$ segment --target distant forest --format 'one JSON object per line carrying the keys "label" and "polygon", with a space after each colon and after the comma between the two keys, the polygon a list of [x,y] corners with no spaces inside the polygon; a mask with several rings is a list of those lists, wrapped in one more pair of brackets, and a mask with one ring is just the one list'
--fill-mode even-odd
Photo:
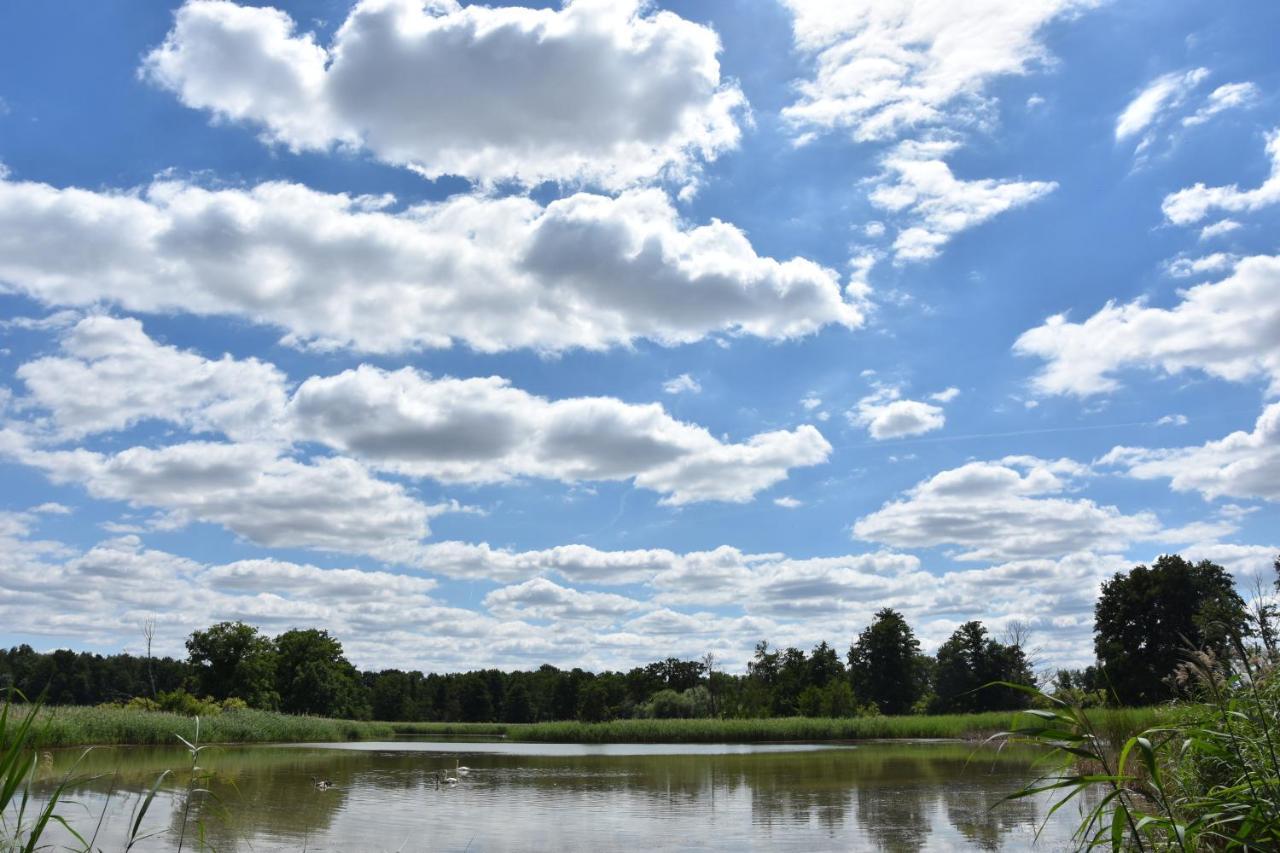
{"label": "distant forest", "polygon": [[[590,672],[544,665],[533,671],[484,670],[444,674],[397,670],[359,671],[345,657],[341,643],[322,629],[291,629],[273,638],[242,622],[221,622],[189,636],[186,660],[122,654],[105,656],[67,650],[40,653],[25,644],[0,652],[0,689],[11,687],[49,704],[93,705],[106,703],[191,712],[243,705],[292,713],[390,721],[527,722],[574,719],[591,722],[633,717],[755,717],[977,712],[1025,707],[1027,695],[1011,688],[983,687],[994,680],[1029,685],[1037,683],[1024,632],[1018,625],[997,639],[978,620],[962,623],[933,656],[925,654],[903,615],[886,607],[841,651],[825,642],[808,651],[759,643],[744,675],[722,672],[711,654],[699,660],[666,659],[624,672]],[[1095,609],[1095,665],[1083,670],[1059,670],[1040,686],[1086,704],[1146,705],[1174,698],[1176,691],[1171,675],[1191,647],[1221,654],[1229,644],[1276,647],[1276,612],[1259,597],[1247,607],[1227,570],[1207,560],[1194,564],[1172,554],[1106,581]]]}

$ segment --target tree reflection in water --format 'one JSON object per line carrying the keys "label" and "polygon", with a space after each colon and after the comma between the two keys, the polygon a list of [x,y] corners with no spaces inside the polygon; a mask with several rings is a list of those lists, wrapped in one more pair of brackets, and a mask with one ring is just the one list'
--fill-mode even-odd
{"label": "tree reflection in water", "polygon": [[[472,749],[527,750],[532,754],[468,751],[463,760],[473,771],[456,786],[435,786],[436,771],[452,771],[459,754],[423,743],[316,747],[225,747],[201,757],[211,794],[193,803],[192,820],[201,822],[208,845],[218,850],[399,849],[627,849],[680,846],[735,850],[754,845],[780,849],[871,849],[888,850],[1022,848],[1033,833],[1040,807],[1029,799],[990,811],[992,803],[1030,778],[1029,755],[987,753],[971,761],[973,746],[956,743],[867,743],[855,747],[728,754],[586,754],[593,750],[564,745],[476,746]],[[119,794],[111,800],[99,845],[109,850],[125,830],[130,810],[163,769],[181,765],[181,750],[107,749],[94,752],[85,776],[114,772]],[[185,778],[176,773],[166,781],[148,819],[149,828],[170,830],[149,842],[146,850],[173,850],[185,805]],[[82,783],[76,796],[95,816],[110,783],[108,774]],[[330,779],[336,787],[318,791],[311,777]],[[637,747],[630,751],[674,752],[682,747]],[[1052,830],[1065,840],[1070,828]]]}

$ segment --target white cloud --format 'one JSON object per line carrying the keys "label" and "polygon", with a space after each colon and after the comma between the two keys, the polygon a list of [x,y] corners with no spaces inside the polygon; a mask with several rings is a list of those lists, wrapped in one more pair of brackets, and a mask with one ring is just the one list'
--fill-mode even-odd
{"label": "white cloud", "polygon": [[1188,225],[1201,221],[1215,211],[1230,213],[1243,213],[1252,212],[1280,202],[1280,130],[1274,130],[1267,135],[1266,151],[1271,161],[1271,171],[1269,177],[1256,189],[1242,190],[1236,185],[1209,187],[1202,183],[1171,193],[1163,199],[1162,210],[1168,222],[1178,225]]}
{"label": "white cloud", "polygon": [[1265,590],[1270,590],[1274,574],[1273,563],[1280,554],[1280,545],[1250,545],[1216,542],[1206,542],[1193,545],[1181,550],[1182,556],[1191,561],[1210,560],[1226,568],[1236,579],[1238,583],[1247,590],[1251,578],[1260,577],[1263,581]]}
{"label": "white cloud", "polygon": [[672,419],[659,404],[634,405],[612,398],[572,398],[552,402],[515,388],[502,379],[433,379],[408,368],[392,372],[366,366],[329,377],[311,377],[298,388],[289,406],[296,437],[318,441],[384,469],[449,482],[500,482],[519,477],[548,477],[568,482],[633,478],[637,486],[664,493],[663,502],[676,505],[703,500],[747,501],[760,491],[786,478],[789,468],[825,462],[832,447],[813,426],[758,434],[739,444],[723,444],[703,428]]}
{"label": "white cloud", "polygon": [[738,145],[747,102],[735,83],[721,79],[716,32],[667,12],[654,12],[642,0],[569,0],[559,10],[458,4],[455,0],[360,0],[327,47],[296,31],[294,21],[282,11],[211,0],[190,0],[176,12],[174,25],[163,43],[144,58],[142,76],[177,95],[186,106],[209,111],[216,119],[259,125],[265,140],[297,150],[366,149],[382,161],[412,168],[431,178],[454,173],[485,183],[509,179],[532,185],[548,180],[597,182],[614,189],[667,173],[686,180],[696,165]]}
{"label": "white cloud", "polygon": [[1027,205],[1056,190],[1057,183],[1036,181],[958,180],[940,156],[953,149],[954,145],[904,143],[883,161],[885,173],[868,198],[875,207],[903,216],[907,225],[896,237],[893,247],[898,262],[932,259],[954,235],[982,224],[1006,211]]}
{"label": "white cloud", "polygon": [[1251,107],[1259,100],[1261,93],[1259,88],[1252,82],[1225,84],[1216,88],[1209,96],[1204,105],[1194,114],[1181,120],[1184,126],[1193,126],[1205,123],[1212,117],[1226,110]]}
{"label": "white cloud", "polygon": [[85,306],[108,302],[135,311],[237,316],[286,330],[286,342],[384,352],[465,344],[478,351],[600,349],[647,339],[674,346],[716,335],[753,335],[777,341],[807,335],[831,323],[854,328],[864,323],[861,288],[842,294],[837,273],[802,258],[780,261],[757,255],[741,230],[717,220],[700,227],[686,227],[662,191],[631,191],[614,198],[581,193],[542,206],[527,198],[465,195],[392,212],[357,196],[319,193],[296,184],[266,183],[247,189],[210,190],[183,181],[162,181],[130,194],[58,188],[44,184],[0,181],[0,279],[10,288],[48,304]]}
{"label": "white cloud", "polygon": [[1166,449],[1115,447],[1099,463],[1120,466],[1128,476],[1143,480],[1168,479],[1173,490],[1181,492],[1197,491],[1207,499],[1226,498],[1256,498],[1280,502],[1280,402],[1265,407],[1251,432],[1238,431],[1200,446]]}
{"label": "white cloud", "polygon": [[1235,231],[1242,227],[1240,222],[1229,219],[1225,219],[1205,226],[1200,230],[1199,237],[1200,241],[1205,241],[1225,235]]}
{"label": "white cloud", "polygon": [[162,526],[177,527],[196,521],[217,524],[248,540],[267,547],[305,548],[368,555],[390,563],[414,564],[432,516],[456,510],[453,505],[428,506],[410,496],[403,486],[374,478],[357,461],[340,458],[318,458],[306,463],[278,456],[276,448],[262,445],[189,442],[158,448],[133,447],[113,454],[84,450],[36,450],[11,429],[0,432],[0,454],[44,472],[56,483],[81,484],[92,497],[165,511]]}
{"label": "white cloud", "polygon": [[1082,323],[1068,322],[1064,315],[1051,316],[1044,324],[1021,334],[1014,347],[1016,353],[1044,358],[1048,363],[1032,381],[1038,394],[1073,394],[1081,397],[1118,390],[1120,383],[1114,374],[1124,368],[1144,368],[1172,375],[1194,369],[1228,381],[1267,380],[1272,394],[1280,393],[1280,341],[1274,332],[1280,322],[1280,257],[1256,256],[1240,260],[1232,274],[1221,282],[1200,284],[1183,292],[1181,302],[1169,309],[1148,306],[1141,300],[1122,305],[1111,302]]}
{"label": "white cloud", "polygon": [[900,389],[890,386],[881,386],[874,392],[858,401],[856,408],[845,413],[851,424],[867,428],[871,437],[876,440],[894,439],[925,433],[942,428],[945,424],[945,416],[941,407],[925,402],[900,398]]}
{"label": "white cloud", "polygon": [[930,394],[930,399],[942,403],[948,403],[957,398],[961,394],[960,390],[954,387],[948,387],[942,391]]}
{"label": "white cloud", "polygon": [[699,382],[688,373],[684,373],[663,383],[663,391],[668,394],[679,394],[684,393],[697,394],[701,392],[702,388]]}
{"label": "white cloud", "polygon": [[[50,434],[28,421],[13,425],[42,443],[120,430],[147,418],[163,419],[196,432],[214,431],[243,442],[259,439],[278,447],[210,445],[214,453],[238,454],[245,473],[290,445],[318,442],[384,471],[454,483],[496,483],[529,476],[568,481],[633,479],[638,486],[662,492],[665,503],[680,504],[703,500],[744,501],[787,477],[790,467],[823,463],[832,448],[813,426],[759,434],[738,445],[722,442],[701,427],[675,420],[658,404],[636,405],[605,397],[550,400],[530,394],[497,377],[465,379],[433,378],[409,368],[388,371],[366,365],[331,376],[312,376],[301,383],[289,398],[284,375],[271,364],[226,356],[216,361],[152,341],[136,320],[96,316],[82,321],[62,337],[63,355],[35,360],[17,370],[31,392],[19,402],[24,410],[47,409],[54,424]],[[291,478],[305,469],[280,458],[272,465],[288,465]],[[256,488],[261,482],[245,480],[241,487]]]}
{"label": "white cloud", "polygon": [[1065,459],[1053,462],[1025,457],[1008,457],[997,462],[974,462],[940,473],[910,489],[903,499],[886,503],[880,509],[859,519],[853,526],[855,537],[896,547],[957,546],[956,560],[1015,560],[1059,557],[1076,551],[1123,552],[1132,541],[1154,539],[1163,532],[1158,520],[1150,512],[1126,516],[1113,506],[1101,506],[1088,499],[1065,497],[1068,488],[1085,473],[1084,467]]}
{"label": "white cloud", "polygon": [[944,4],[906,0],[784,0],[794,17],[794,38],[797,49],[815,60],[815,76],[798,84],[799,100],[783,110],[783,116],[797,133],[810,134],[833,130],[849,130],[856,140],[888,140],[916,128],[980,123],[988,106],[986,87],[998,77],[1023,74],[1050,61],[1049,53],[1038,37],[1049,22],[1095,4],[1089,0],[979,0],[962,4]]}
{"label": "white cloud", "polygon": [[775,505],[785,509],[795,509],[804,505],[804,502],[790,496],[783,496],[775,498],[773,502]]}
{"label": "white cloud", "polygon": [[611,593],[583,592],[559,585],[544,578],[535,578],[518,585],[500,588],[485,595],[484,605],[496,615],[512,618],[528,618],[539,620],[612,621],[618,617],[650,608],[636,600]]}
{"label": "white cloud", "polygon": [[1207,256],[1195,257],[1180,256],[1167,262],[1165,266],[1166,272],[1171,276],[1177,278],[1189,278],[1211,273],[1216,273],[1233,268],[1240,258],[1233,254],[1218,252]]}
{"label": "white cloud", "polygon": [[1156,425],[1162,426],[1166,425],[1179,426],[1184,426],[1189,423],[1189,419],[1183,414],[1164,415],[1156,421]]}
{"label": "white cloud", "polygon": [[1117,119],[1115,129],[1116,141],[1122,141],[1143,132],[1157,120],[1162,112],[1174,109],[1184,103],[1187,97],[1210,73],[1208,69],[1202,67],[1183,72],[1173,72],[1162,75],[1150,83],[1126,106]]}
{"label": "white cloud", "polygon": [[[438,584],[431,578],[377,570],[327,568],[259,557],[226,564],[206,564],[146,547],[136,535],[107,540],[84,552],[30,537],[34,518],[24,513],[0,514],[0,619],[15,636],[73,638],[105,647],[137,647],[140,623],[156,616],[158,653],[180,653],[183,637],[217,619],[244,619],[273,633],[291,627],[324,627],[340,638],[356,665],[446,671],[491,666],[528,668],[542,663],[618,669],[650,661],[655,647],[681,657],[695,657],[711,647],[730,669],[740,671],[758,640],[808,647],[821,640],[844,642],[881,607],[891,606],[905,613],[930,651],[964,619],[981,618],[995,630],[1014,618],[1033,623],[1056,664],[1073,665],[1090,660],[1091,610],[1099,581],[1131,564],[1120,557],[1078,551],[1058,559],[1025,559],[937,575],[924,571],[918,557],[887,552],[795,559],[783,554],[747,554],[728,546],[705,552],[604,552],[576,545],[535,552],[507,552],[450,542],[432,548],[470,549],[479,561],[502,557],[503,569],[458,575],[469,580],[506,573],[507,586],[489,591],[478,609],[446,606],[432,597]],[[540,575],[581,573],[580,581],[642,583],[646,589],[632,596],[588,591]],[[1262,559],[1258,547],[1209,543],[1206,556],[1236,563]],[[421,636],[448,636],[449,642],[422,652]],[[604,575],[587,567],[630,567]],[[526,574],[507,571],[519,562]],[[709,608],[726,608],[731,615],[709,612]]]}
{"label": "white cloud", "polygon": [[254,359],[238,360],[225,355],[216,361],[152,341],[137,320],[96,315],[84,318],[61,337],[62,355],[41,358],[22,365],[15,372],[30,392],[24,403],[51,411],[59,438],[76,438],[95,433],[120,430],[146,419],[161,419],[198,432],[217,431],[239,440],[266,437],[279,430],[287,396],[285,375],[274,366]]}
{"label": "white cloud", "polygon": [[801,406],[807,411],[812,411],[818,408],[822,405],[822,399],[812,394],[810,394],[801,399]]}

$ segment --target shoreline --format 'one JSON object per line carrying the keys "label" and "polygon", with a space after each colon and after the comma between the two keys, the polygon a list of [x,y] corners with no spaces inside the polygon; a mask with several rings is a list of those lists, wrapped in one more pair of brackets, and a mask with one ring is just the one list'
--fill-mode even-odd
{"label": "shoreline", "polygon": [[[593,723],[571,721],[524,723],[393,722],[346,720],[287,715],[269,711],[232,710],[199,719],[200,744],[252,744],[394,740],[400,737],[493,737],[515,742],[602,744],[609,743],[776,743],[894,740],[950,740],[973,741],[1014,728],[1019,711],[953,715],[872,716],[847,718],[663,719],[630,719]],[[59,706],[41,709],[33,731],[32,746],[42,749],[79,746],[163,746],[179,744],[178,735],[192,741],[196,735],[196,718],[167,712],[88,706]],[[1169,708],[1168,707],[1098,709],[1090,712],[1102,733],[1123,738],[1168,719]]]}

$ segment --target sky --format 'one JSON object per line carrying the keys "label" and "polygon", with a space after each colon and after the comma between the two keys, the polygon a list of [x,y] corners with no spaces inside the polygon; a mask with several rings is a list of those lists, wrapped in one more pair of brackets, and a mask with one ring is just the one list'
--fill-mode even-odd
{"label": "sky", "polygon": [[658,3],[606,0],[503,6],[424,0],[242,4],[220,1],[85,5],[52,0],[0,9],[0,643],[138,653],[151,620],[159,653],[180,654],[188,633],[219,620],[329,629],[361,668],[626,668],[666,656],[715,657],[739,672],[757,644],[846,647],[883,606],[903,611],[930,652],[965,620],[1029,626],[1036,660],[1046,668],[1092,662],[1092,608],[1101,582],[1169,552],[1224,564],[1248,594],[1256,577],[1270,585],[1280,486],[1280,5],[1110,0],[730,0]]}

